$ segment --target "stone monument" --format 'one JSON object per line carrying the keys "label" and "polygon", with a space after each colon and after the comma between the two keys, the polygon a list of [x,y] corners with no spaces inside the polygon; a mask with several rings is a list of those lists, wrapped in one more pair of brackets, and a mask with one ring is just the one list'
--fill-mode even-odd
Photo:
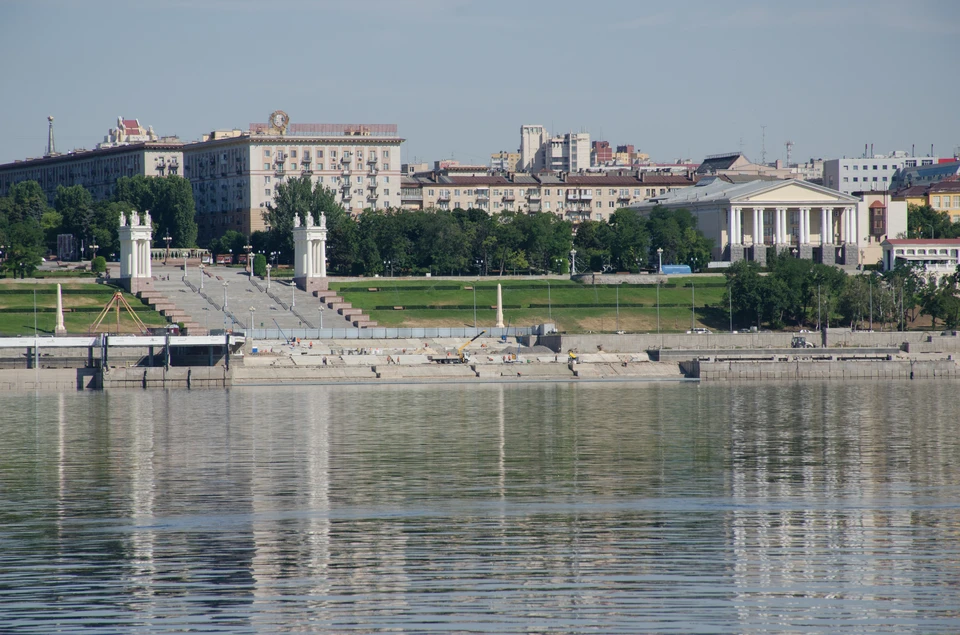
{"label": "stone monument", "polygon": [[121,215],[120,220],[119,235],[121,247],[120,262],[120,285],[129,292],[135,294],[141,291],[153,288],[152,279],[151,253],[152,239],[152,222],[148,211],[142,216],[134,210],[130,215],[130,221],[128,225],[125,215]]}
{"label": "stone monument", "polygon": [[295,215],[293,233],[295,248],[294,281],[298,288],[308,292],[328,290],[328,284],[326,266],[326,252],[325,247],[327,232],[325,215],[321,212],[319,225],[314,225],[312,214],[307,214],[302,226],[299,215]]}

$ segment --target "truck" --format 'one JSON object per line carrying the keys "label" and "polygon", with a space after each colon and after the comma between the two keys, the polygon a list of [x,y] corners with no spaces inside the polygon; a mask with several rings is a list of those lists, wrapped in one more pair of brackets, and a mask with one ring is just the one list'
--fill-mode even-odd
{"label": "truck", "polygon": [[482,330],[470,340],[459,347],[456,352],[456,356],[440,357],[433,358],[433,361],[442,364],[461,364],[469,362],[469,355],[464,352],[467,346],[487,332]]}

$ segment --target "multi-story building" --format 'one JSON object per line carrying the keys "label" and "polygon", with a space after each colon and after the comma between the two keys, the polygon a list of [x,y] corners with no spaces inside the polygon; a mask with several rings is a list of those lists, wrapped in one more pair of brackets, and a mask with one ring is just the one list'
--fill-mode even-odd
{"label": "multi-story building", "polygon": [[481,209],[493,214],[506,211],[523,212],[550,212],[571,221],[606,220],[617,209],[667,193],[676,189],[692,186],[696,181],[688,175],[661,174],[626,170],[618,172],[581,174],[545,173],[534,175],[522,173],[507,174],[462,175],[447,171],[436,171],[428,174],[404,178],[401,193],[403,207],[410,209]]}
{"label": "multi-story building", "polygon": [[37,181],[52,205],[58,186],[83,185],[95,200],[109,199],[114,193],[116,182],[122,176],[168,176],[181,174],[183,143],[176,137],[158,137],[152,129],[144,130],[136,119],[124,119],[118,118],[118,128],[110,129],[103,142],[93,150],[76,150],[61,154],[51,151],[44,157],[0,165],[0,196],[6,196],[11,185],[24,181]]}
{"label": "multi-story building", "polygon": [[312,182],[334,190],[338,201],[347,211],[358,212],[366,208],[382,208],[399,207],[401,202],[400,139],[394,124],[291,124],[285,112],[277,111],[271,114],[269,123],[251,123],[249,130],[212,134],[205,141],[184,145],[184,174],[193,186],[200,242],[232,229],[246,234],[267,228],[263,216],[267,206],[274,201],[277,186],[292,177],[309,176]]}
{"label": "multi-story building", "polygon": [[946,180],[941,182],[924,185],[917,185],[895,192],[892,198],[898,201],[902,201],[908,205],[928,205],[938,211],[949,214],[952,222],[960,222],[960,180]]}
{"label": "multi-story building", "polygon": [[870,191],[886,191],[895,185],[895,177],[901,169],[922,166],[935,165],[939,160],[935,157],[912,157],[899,150],[888,156],[876,155],[870,158],[842,159],[830,159],[823,162],[823,184],[846,194]]}
{"label": "multi-story building", "polygon": [[545,147],[545,153],[546,169],[552,172],[563,172],[570,173],[585,170],[590,167],[590,135],[586,133],[567,133],[550,138]]}
{"label": "multi-story building", "polygon": [[491,154],[490,167],[492,171],[501,172],[518,172],[521,161],[521,156],[519,152],[513,152],[499,151],[501,152]]}
{"label": "multi-story building", "polygon": [[521,130],[521,135],[519,151],[520,155],[519,171],[531,173],[537,173],[545,169],[546,164],[545,157],[545,147],[548,137],[545,127],[541,125],[522,125]]}
{"label": "multi-story building", "polygon": [[939,182],[949,178],[960,176],[960,160],[954,159],[942,159],[936,164],[931,164],[905,167],[895,175],[894,184],[897,188],[908,187]]}
{"label": "multi-story building", "polygon": [[592,141],[591,158],[591,166],[596,167],[608,164],[613,160],[613,154],[609,141]]}

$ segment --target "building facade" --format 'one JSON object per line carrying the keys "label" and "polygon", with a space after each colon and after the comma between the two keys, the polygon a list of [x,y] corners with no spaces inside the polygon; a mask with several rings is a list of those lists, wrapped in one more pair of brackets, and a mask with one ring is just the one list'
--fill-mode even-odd
{"label": "building facade", "polygon": [[474,175],[463,175],[448,171],[436,171],[431,173],[404,178],[401,192],[402,206],[407,209],[481,209],[489,213],[512,212],[549,212],[574,222],[589,220],[605,221],[617,209],[683,188],[691,187],[696,182],[691,176],[632,171],[581,174],[547,173],[533,175],[523,173]]}
{"label": "building facade", "polygon": [[552,172],[563,172],[570,173],[585,170],[590,167],[590,135],[586,133],[568,133],[550,138],[545,147],[546,163],[546,169]]}
{"label": "building facade", "polygon": [[922,206],[927,205],[940,212],[947,213],[953,222],[960,222],[960,180],[948,180],[924,185],[916,185],[896,192],[893,196],[894,200],[903,201],[905,205],[915,205]]}
{"label": "building facade", "polygon": [[277,186],[294,177],[309,176],[312,182],[334,190],[338,202],[349,212],[357,213],[363,209],[401,207],[400,147],[403,142],[393,124],[291,124],[285,112],[275,111],[267,124],[255,123],[239,134],[211,135],[210,140],[184,145],[184,174],[192,184],[197,213],[198,232],[201,242],[220,235],[230,228],[245,234],[267,229],[263,216],[267,206],[274,202]]}
{"label": "building facade", "polygon": [[521,157],[520,152],[513,152],[499,151],[501,152],[491,154],[490,169],[497,172],[513,172],[520,171]]}
{"label": "building facade", "polygon": [[545,127],[541,125],[522,125],[520,133],[520,145],[519,149],[520,159],[518,171],[536,173],[545,169],[545,147],[548,137]]}
{"label": "building facade", "polygon": [[960,239],[889,239],[882,243],[883,256],[881,262],[883,271],[891,271],[899,264],[908,264],[922,268],[925,275],[934,278],[955,273],[960,262]]}
{"label": "building facade", "polygon": [[741,183],[731,183],[716,177],[701,180],[696,186],[677,190],[633,206],[643,212],[648,212],[658,205],[673,209],[686,208],[696,216],[699,229],[714,242],[714,260],[732,262],[749,259],[764,265],[770,247],[779,252],[788,251],[801,258],[812,259],[825,264],[860,264],[861,243],[865,244],[867,215],[859,199],[822,186],[794,179],[774,181],[758,180]]}
{"label": "building facade", "polygon": [[886,191],[895,186],[895,178],[902,169],[923,166],[931,166],[938,163],[937,157],[911,157],[902,152],[896,152],[889,156],[875,156],[871,158],[845,159],[826,159],[823,164],[823,184],[846,194],[871,191]]}

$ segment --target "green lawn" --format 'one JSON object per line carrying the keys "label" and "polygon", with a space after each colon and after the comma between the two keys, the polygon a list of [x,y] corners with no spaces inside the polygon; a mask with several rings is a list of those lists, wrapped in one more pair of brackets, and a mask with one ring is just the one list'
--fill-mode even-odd
{"label": "green lawn", "polygon": [[[32,335],[36,324],[37,332],[42,335],[52,335],[56,325],[56,284],[39,281],[33,284],[0,283],[0,330],[0,336]],[[64,324],[69,334],[85,335],[98,316],[100,311],[111,299],[116,289],[105,285],[74,283],[63,284]],[[147,326],[164,326],[167,322],[164,317],[144,305],[135,297],[125,293],[124,297],[140,318]],[[137,333],[137,328],[125,309],[120,310],[120,332]],[[116,332],[116,312],[112,311],[103,319],[99,332]]]}
{"label": "green lawn", "polygon": [[[657,287],[602,285],[585,285],[565,280],[533,280],[501,280],[505,322],[517,326],[553,322],[564,332],[613,332],[619,329],[631,332],[655,332],[657,328]],[[437,326],[474,326],[474,291],[471,287],[476,286],[477,325],[486,327],[495,323],[497,279],[431,280],[398,280],[380,278],[332,285],[353,306],[360,308],[380,325],[394,327]],[[717,307],[723,297],[725,279],[721,276],[671,279],[668,287],[660,288],[660,326],[663,331],[684,331],[691,328],[691,303],[693,291],[688,285],[692,280],[696,285],[696,326],[727,329],[726,314]]]}

